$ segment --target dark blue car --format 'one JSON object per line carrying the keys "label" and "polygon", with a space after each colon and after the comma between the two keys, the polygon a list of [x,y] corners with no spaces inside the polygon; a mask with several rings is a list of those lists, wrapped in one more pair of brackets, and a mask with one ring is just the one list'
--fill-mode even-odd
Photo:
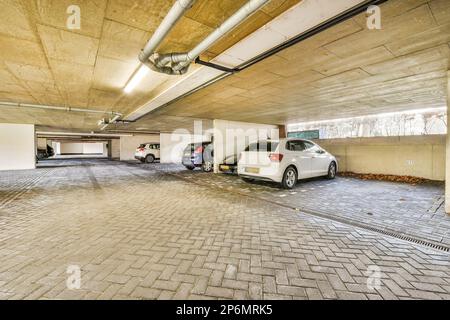
{"label": "dark blue car", "polygon": [[213,152],[213,142],[202,142],[200,143],[194,143],[188,144],[184,150],[183,154],[182,163],[187,169],[192,170],[197,167],[201,167],[205,172],[210,172],[214,169]]}

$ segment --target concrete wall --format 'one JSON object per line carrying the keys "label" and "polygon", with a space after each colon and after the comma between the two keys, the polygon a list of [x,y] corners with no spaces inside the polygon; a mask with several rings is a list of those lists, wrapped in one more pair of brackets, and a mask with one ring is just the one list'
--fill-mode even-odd
{"label": "concrete wall", "polygon": [[130,136],[120,137],[120,161],[130,160],[134,160],[134,154],[136,149],[140,144],[145,143],[160,143],[160,135],[136,135],[134,136]]}
{"label": "concrete wall", "polygon": [[103,143],[99,142],[101,143],[83,143],[83,154],[98,154],[107,155],[106,143]]}
{"label": "concrete wall", "polygon": [[262,139],[266,139],[269,137],[273,139],[279,139],[279,130],[278,126],[252,123],[222,120],[214,120],[214,152],[215,172],[218,172],[218,165],[222,162],[224,158],[231,155],[238,154],[244,150],[249,143]]}
{"label": "concrete wall", "polygon": [[111,158],[114,159],[120,159],[120,139],[112,139],[111,142]]}
{"label": "concrete wall", "polygon": [[180,134],[174,133],[168,134],[162,133],[160,136],[161,149],[160,150],[160,163],[181,163],[182,159],[183,152],[186,146],[191,143],[198,142],[206,141],[210,141],[210,137],[200,135],[184,134]]}
{"label": "concrete wall", "polygon": [[106,142],[94,142],[90,143],[74,142],[64,142],[60,144],[60,153],[64,155],[64,154],[83,155],[100,155],[105,157],[109,154],[106,146]]}
{"label": "concrete wall", "polygon": [[429,135],[425,136],[384,137],[370,138],[325,139],[314,141],[338,158],[339,166],[339,171],[348,171],[358,173],[390,174],[395,175],[406,175],[441,181],[445,181],[445,135]]}
{"label": "concrete wall", "polygon": [[47,139],[45,138],[38,138],[37,141],[37,148],[40,149],[46,149],[47,145]]}
{"label": "concrete wall", "polygon": [[0,124],[0,170],[11,170],[34,169],[36,164],[36,146],[35,129],[34,125],[12,124]]}
{"label": "concrete wall", "polygon": [[54,150],[55,154],[56,155],[60,155],[61,153],[61,143],[59,142],[52,141],[52,146]]}
{"label": "concrete wall", "polygon": [[83,154],[83,143],[61,143],[60,150],[61,154]]}

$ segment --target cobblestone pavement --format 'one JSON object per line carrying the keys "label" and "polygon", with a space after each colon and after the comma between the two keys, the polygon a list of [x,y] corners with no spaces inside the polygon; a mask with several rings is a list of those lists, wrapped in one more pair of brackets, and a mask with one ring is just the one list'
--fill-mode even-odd
{"label": "cobblestone pavement", "polygon": [[450,216],[444,212],[444,183],[430,183],[415,185],[400,183],[377,181],[364,181],[359,179],[338,177],[334,180],[329,180],[321,178],[300,181],[296,188],[289,191],[282,189],[275,183],[261,182],[246,183],[235,175],[223,174],[217,175],[205,173],[199,170],[193,172],[186,170],[182,167],[170,165],[150,165],[144,164],[142,168],[151,169],[162,167],[161,170],[169,170],[187,178],[195,175],[195,180],[230,191],[234,190],[260,198],[308,211],[317,212],[330,217],[339,217],[351,222],[356,222],[383,230],[388,230],[450,246]]}
{"label": "cobblestone pavement", "polygon": [[[330,220],[317,217],[214,188],[194,184],[164,172],[179,170],[159,165],[158,170],[135,164],[91,160],[87,161],[54,162],[35,171],[0,172],[0,299],[11,299],[230,299],[450,299],[450,254]],[[73,291],[67,288],[67,268],[70,264],[81,267],[81,288]],[[381,282],[377,283],[378,270]]]}

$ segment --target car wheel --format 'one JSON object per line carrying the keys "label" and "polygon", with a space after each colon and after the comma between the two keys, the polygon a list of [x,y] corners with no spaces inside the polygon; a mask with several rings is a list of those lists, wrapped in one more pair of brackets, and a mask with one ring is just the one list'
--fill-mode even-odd
{"label": "car wheel", "polygon": [[328,170],[327,178],[330,179],[334,179],[336,175],[336,164],[334,161],[330,163]]}
{"label": "car wheel", "polygon": [[195,168],[195,166],[186,166],[185,165],[186,169],[190,170],[194,170]]}
{"label": "car wheel", "polygon": [[202,166],[203,171],[206,172],[211,172],[213,170],[213,166],[212,162],[206,161],[208,162],[205,162]]}
{"label": "car wheel", "polygon": [[282,182],[281,184],[284,189],[290,189],[294,188],[297,183],[298,177],[296,170],[292,167],[288,167],[284,173]]}
{"label": "car wheel", "polygon": [[148,163],[153,163],[155,159],[153,155],[147,155],[145,159],[145,162]]}

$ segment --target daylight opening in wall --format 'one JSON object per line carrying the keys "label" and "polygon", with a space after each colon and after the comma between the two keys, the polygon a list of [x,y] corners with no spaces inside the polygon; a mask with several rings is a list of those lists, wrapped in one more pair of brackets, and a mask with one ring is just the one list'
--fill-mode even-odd
{"label": "daylight opening in wall", "polygon": [[442,134],[447,134],[447,107],[433,108],[405,111],[405,112],[386,113],[366,116],[310,122],[296,123],[287,125],[288,137],[295,137],[309,139],[324,139],[347,138],[370,137],[397,136],[429,135]]}

